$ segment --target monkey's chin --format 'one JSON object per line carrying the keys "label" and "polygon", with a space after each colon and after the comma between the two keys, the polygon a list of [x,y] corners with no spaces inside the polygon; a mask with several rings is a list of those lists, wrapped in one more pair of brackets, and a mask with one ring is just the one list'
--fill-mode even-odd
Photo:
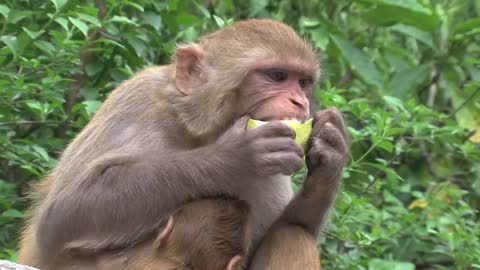
{"label": "monkey's chin", "polygon": [[[306,151],[307,144],[312,128],[312,126],[313,118],[311,118],[302,123],[298,120],[293,119],[279,120],[283,123],[289,126],[294,130],[296,134],[295,141],[302,146],[302,148]],[[247,125],[247,129],[250,128],[254,128],[262,125],[269,122],[270,121],[260,121],[262,120],[249,119]]]}

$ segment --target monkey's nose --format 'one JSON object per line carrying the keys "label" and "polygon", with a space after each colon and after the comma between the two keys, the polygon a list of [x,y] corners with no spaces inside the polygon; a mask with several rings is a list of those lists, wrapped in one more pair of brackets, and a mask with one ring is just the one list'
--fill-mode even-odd
{"label": "monkey's nose", "polygon": [[298,107],[303,110],[307,109],[306,108],[306,106],[304,102],[299,101],[299,100],[294,98],[290,98],[289,100],[291,103],[297,107]]}

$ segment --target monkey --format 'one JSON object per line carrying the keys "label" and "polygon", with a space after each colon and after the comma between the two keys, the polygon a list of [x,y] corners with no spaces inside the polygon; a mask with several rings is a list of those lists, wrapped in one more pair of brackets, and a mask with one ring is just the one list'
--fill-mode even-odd
{"label": "monkey", "polygon": [[246,254],[250,239],[248,221],[249,206],[246,202],[229,198],[208,198],[187,203],[178,208],[170,217],[156,237],[137,245],[119,252],[107,252],[94,259],[95,265],[92,269],[105,270],[131,270],[140,269],[147,270],[151,269],[166,270],[173,269],[196,270],[235,270],[240,269],[243,258]]}
{"label": "monkey", "polygon": [[[137,245],[159,230],[159,221],[188,200],[224,194],[247,202],[250,207],[251,237],[244,269],[281,269],[294,263],[305,269],[317,269],[318,265],[312,261],[311,254],[318,254],[315,242],[319,237],[337,193],[349,150],[349,139],[343,117],[335,107],[315,112],[307,153],[294,141],[295,131],[278,120],[293,119],[304,121],[309,118],[313,89],[320,76],[320,54],[288,25],[268,19],[254,19],[235,23],[201,37],[197,43],[182,44],[177,47],[171,64],[146,68],[114,89],[87,125],[64,150],[57,165],[34,191],[36,200],[22,235],[19,262],[46,270],[59,269],[58,262],[73,256],[101,254],[109,250],[122,250]],[[301,191],[294,195],[289,176],[304,166],[304,154],[306,158],[307,172]],[[308,256],[290,257],[284,247],[308,250]],[[270,122],[254,129],[245,129],[249,118]],[[287,234],[286,242],[278,239],[281,234]],[[70,265],[76,264],[74,256]]]}
{"label": "monkey", "polygon": [[99,254],[83,256],[75,256],[65,259],[57,264],[57,269],[72,270],[133,270],[137,269],[148,270],[168,270],[172,269],[193,270],[239,270],[242,265],[250,241],[249,206],[245,201],[223,196],[222,197],[204,198],[186,203],[178,208],[165,219],[160,222],[158,233],[142,242],[130,247],[119,250],[105,251]]}

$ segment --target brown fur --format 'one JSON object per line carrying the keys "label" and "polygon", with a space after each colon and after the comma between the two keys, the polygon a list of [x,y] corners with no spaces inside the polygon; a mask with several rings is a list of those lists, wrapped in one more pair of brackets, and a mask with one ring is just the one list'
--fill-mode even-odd
{"label": "brown fur", "polygon": [[[204,199],[188,203],[182,206],[172,214],[173,228],[164,228],[157,238],[153,238],[130,248],[102,253],[96,256],[79,258],[73,269],[70,259],[59,264],[58,268],[68,270],[80,269],[117,270],[171,270],[175,269],[194,270],[226,270],[230,261],[237,256],[243,257],[247,254],[247,250],[250,239],[248,210],[248,205],[244,202],[232,199]],[[238,261],[230,270],[240,269],[242,261]]]}
{"label": "brown fur", "polygon": [[[95,256],[109,251],[126,249],[148,240],[157,233],[165,217],[187,201],[218,195],[232,195],[246,201],[251,208],[252,234],[251,249],[280,244],[261,240],[267,231],[277,221],[299,225],[312,235],[318,237],[336,193],[348,150],[345,129],[339,113],[335,111],[321,111],[316,114],[311,149],[307,155],[309,172],[304,189],[289,203],[293,195],[288,176],[303,166],[303,149],[293,141],[294,133],[290,128],[276,121],[251,130],[245,130],[247,116],[259,119],[274,120],[292,116],[302,120],[308,117],[308,103],[313,87],[300,88],[297,79],[305,77],[317,80],[319,73],[319,61],[314,50],[288,26],[271,20],[251,20],[237,23],[201,38],[199,43],[180,46],[176,52],[175,62],[167,66],[149,68],[140,72],[114,90],[90,122],[65,150],[57,166],[35,192],[36,200],[22,238],[19,262],[47,270],[58,269],[59,263],[66,260],[71,269],[81,269],[85,263],[77,259],[83,256]],[[280,69],[288,76],[285,81],[275,82],[265,73],[273,68]],[[291,236],[300,241],[302,233],[291,231]],[[311,259],[299,257],[299,261]]]}
{"label": "brown fur", "polygon": [[251,270],[286,270],[297,269],[320,270],[320,260],[319,251],[317,251],[315,238],[301,227],[300,226],[284,224],[278,224],[266,235],[263,241],[268,244],[262,245],[261,247],[256,253],[254,260],[253,259]]}

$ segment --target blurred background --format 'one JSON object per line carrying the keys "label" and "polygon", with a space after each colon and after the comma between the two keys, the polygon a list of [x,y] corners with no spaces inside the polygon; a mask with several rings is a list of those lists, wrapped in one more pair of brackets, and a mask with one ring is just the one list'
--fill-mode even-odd
{"label": "blurred background", "polygon": [[[29,200],[25,197],[30,183],[38,181],[52,168],[64,147],[90,119],[110,91],[135,72],[149,65],[168,63],[177,42],[195,40],[202,34],[246,18],[273,18],[287,23],[322,51],[323,80],[315,90],[316,109],[336,105],[344,114],[353,140],[351,158],[345,171],[343,185],[324,235],[319,242],[324,269],[410,270],[415,269],[480,269],[480,12],[480,0],[275,0],[226,1],[88,0],[1,0],[0,5],[0,259],[16,260],[18,236]],[[301,173],[293,176],[295,188],[300,184]]]}

